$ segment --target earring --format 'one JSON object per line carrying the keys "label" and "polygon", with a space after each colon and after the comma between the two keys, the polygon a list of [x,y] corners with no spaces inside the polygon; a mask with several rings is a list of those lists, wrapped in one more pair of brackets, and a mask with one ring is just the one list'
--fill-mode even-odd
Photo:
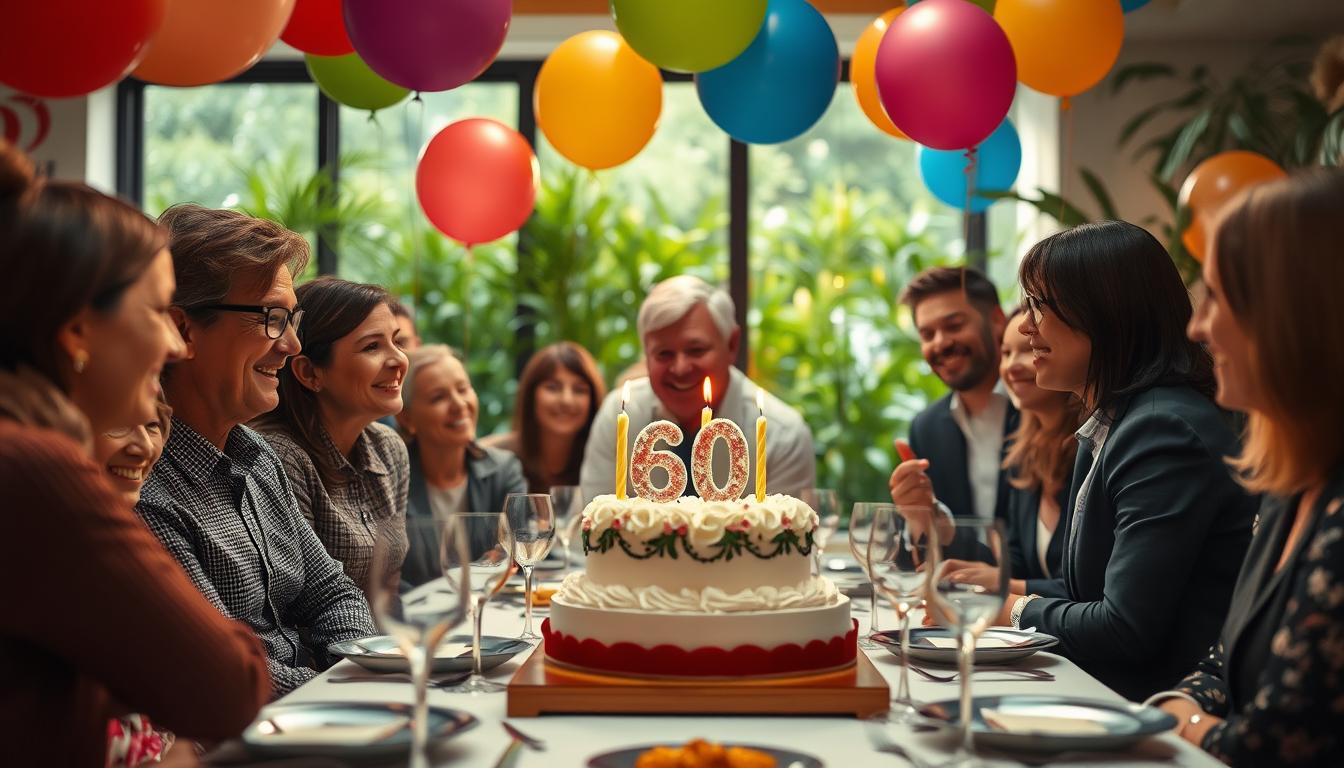
{"label": "earring", "polygon": [[79,350],[74,353],[72,362],[75,373],[82,374],[89,360],[89,354],[83,350]]}

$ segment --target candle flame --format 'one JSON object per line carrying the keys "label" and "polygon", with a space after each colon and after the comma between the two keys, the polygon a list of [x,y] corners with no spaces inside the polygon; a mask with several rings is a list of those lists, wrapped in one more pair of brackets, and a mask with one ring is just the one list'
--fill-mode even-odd
{"label": "candle flame", "polygon": [[629,398],[630,383],[628,380],[623,384],[621,398],[621,410],[624,411]]}
{"label": "candle flame", "polygon": [[764,395],[764,391],[758,388],[756,394],[756,403],[758,407],[758,412],[763,416]]}
{"label": "candle flame", "polygon": [[704,401],[708,407],[712,402],[712,386],[710,377],[705,377],[703,385],[703,391]]}

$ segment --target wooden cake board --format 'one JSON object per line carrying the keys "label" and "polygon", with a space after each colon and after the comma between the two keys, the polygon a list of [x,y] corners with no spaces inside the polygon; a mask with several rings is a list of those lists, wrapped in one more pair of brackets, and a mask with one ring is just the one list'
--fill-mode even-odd
{"label": "wooden cake board", "polygon": [[695,714],[850,715],[863,718],[887,711],[890,697],[888,685],[864,652],[858,652],[855,666],[824,674],[759,680],[679,680],[615,677],[569,670],[546,663],[544,644],[539,644],[509,682],[507,694],[507,714],[511,717],[531,717],[549,713],[658,714]]}

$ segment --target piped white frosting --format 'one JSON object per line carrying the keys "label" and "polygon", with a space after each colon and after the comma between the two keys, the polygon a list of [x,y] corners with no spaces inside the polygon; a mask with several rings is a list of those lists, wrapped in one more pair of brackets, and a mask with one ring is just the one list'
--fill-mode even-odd
{"label": "piped white frosting", "polygon": [[713,587],[698,590],[685,588],[675,592],[656,585],[633,587],[617,584],[597,584],[582,571],[568,575],[555,597],[567,604],[593,608],[639,610],[664,612],[725,613],[834,606],[840,598],[837,588],[830,580],[823,577],[811,577],[794,587],[763,586],[732,593]]}
{"label": "piped white frosting", "polygon": [[696,497],[682,497],[672,502],[656,502],[637,498],[617,499],[615,495],[599,495],[582,511],[583,525],[592,540],[614,525],[627,534],[627,539],[646,540],[685,528],[688,542],[700,553],[710,556],[728,528],[745,530],[758,545],[766,545],[786,529],[796,532],[800,541],[818,526],[818,515],[805,502],[784,494],[768,495],[758,503],[753,496],[733,501],[709,501]]}

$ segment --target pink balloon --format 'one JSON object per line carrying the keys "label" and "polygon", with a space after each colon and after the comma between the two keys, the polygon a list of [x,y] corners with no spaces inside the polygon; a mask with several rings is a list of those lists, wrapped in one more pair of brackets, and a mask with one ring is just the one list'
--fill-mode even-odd
{"label": "pink balloon", "polygon": [[343,0],[345,26],[354,49],[371,69],[386,80],[410,90],[432,92],[450,90],[477,78],[494,61],[502,46],[511,21],[512,0]]}
{"label": "pink balloon", "polygon": [[526,139],[513,129],[488,118],[469,118],[448,125],[430,140],[417,166],[416,181],[417,196],[423,210],[433,225],[446,235],[469,246],[492,241],[518,229],[526,220],[534,208],[538,175],[535,155]]}
{"label": "pink balloon", "polygon": [[942,150],[968,149],[988,137],[1005,118],[1016,91],[1016,63],[1010,41],[991,15],[975,4],[961,0],[923,0],[896,17],[882,39],[876,57],[876,82],[882,104],[893,123],[912,139],[925,146]]}

